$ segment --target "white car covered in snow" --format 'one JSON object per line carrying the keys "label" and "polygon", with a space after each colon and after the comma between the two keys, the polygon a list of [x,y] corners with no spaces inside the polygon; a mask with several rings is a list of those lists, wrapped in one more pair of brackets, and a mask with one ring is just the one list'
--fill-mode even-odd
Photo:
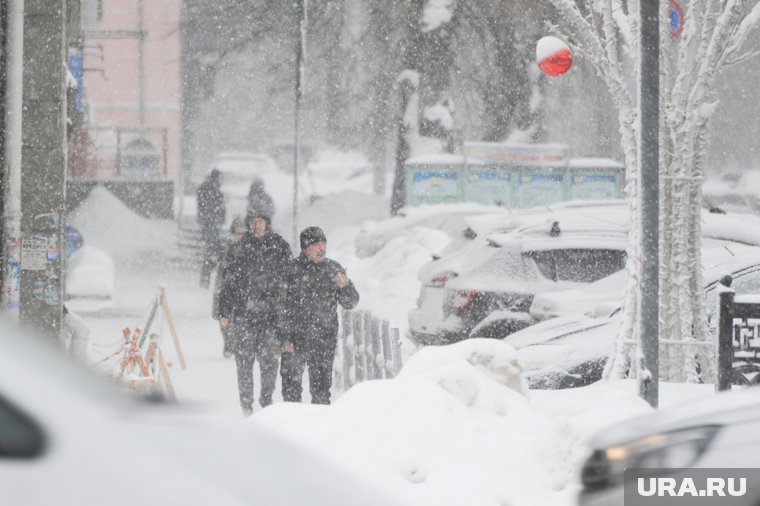
{"label": "white car covered in snow", "polygon": [[[566,388],[586,385],[601,379],[604,367],[613,349],[616,336],[621,324],[619,308],[610,315],[599,317],[589,313],[573,315],[569,313],[539,323],[505,337],[504,341],[516,348],[528,382],[532,388]],[[709,320],[715,324],[717,308],[717,289],[720,283],[729,281],[726,275],[730,275],[731,285],[738,293],[760,293],[760,248],[717,241],[706,241],[707,245],[703,247],[703,264],[705,271],[706,306]],[[583,300],[588,301],[586,309],[592,310],[596,295],[604,292],[593,283],[583,288],[557,294],[557,301],[574,300],[573,307],[580,308]],[[621,277],[617,297],[609,302],[622,300],[625,278]],[[603,280],[597,283],[607,284],[610,280]],[[560,313],[562,305],[554,305],[558,309]]]}
{"label": "white car covered in snow", "polygon": [[516,214],[511,222],[463,246],[460,250],[427,265],[420,270],[421,291],[417,307],[409,313],[409,326],[412,339],[423,344],[446,343],[470,337],[501,337],[533,323],[528,311],[535,294],[571,288],[592,282],[623,269],[626,260],[627,234],[627,210],[623,204],[610,202],[599,205],[559,206],[555,209],[528,210]]}
{"label": "white car covered in snow", "polygon": [[60,353],[35,336],[23,335],[19,329],[0,320],[0,488],[4,505],[56,505],[161,506],[169,504],[188,506],[228,505],[240,506],[257,504],[271,506],[326,505],[341,506],[399,504],[349,471],[252,424],[216,419],[184,411],[177,405],[163,405],[138,399],[113,385],[74,367]]}

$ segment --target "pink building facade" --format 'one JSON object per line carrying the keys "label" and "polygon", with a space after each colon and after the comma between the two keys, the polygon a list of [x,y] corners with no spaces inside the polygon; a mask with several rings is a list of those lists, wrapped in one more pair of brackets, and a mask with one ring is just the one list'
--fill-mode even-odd
{"label": "pink building facade", "polygon": [[181,184],[180,138],[181,130],[180,20],[181,0],[83,0],[83,71],[82,102],[83,124],[75,139],[74,157],[79,156],[79,160],[70,165],[70,176],[75,179],[149,181],[172,180],[176,192]]}

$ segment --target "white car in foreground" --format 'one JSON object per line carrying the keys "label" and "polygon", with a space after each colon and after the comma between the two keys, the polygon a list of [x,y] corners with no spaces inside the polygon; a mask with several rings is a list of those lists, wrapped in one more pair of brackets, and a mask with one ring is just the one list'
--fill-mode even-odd
{"label": "white car in foreground", "polygon": [[[721,393],[715,396],[684,404],[627,421],[619,422],[614,426],[597,434],[590,442],[591,454],[586,460],[581,471],[582,490],[579,497],[580,506],[619,506],[624,504],[624,470],[628,468],[647,469],[646,474],[652,478],[671,477],[680,480],[696,473],[688,468],[757,468],[760,451],[760,389],[747,388],[741,391]],[[741,497],[717,497],[710,500],[705,497],[695,498],[693,504],[725,504],[755,506],[760,504],[760,481],[746,479],[746,491]],[[638,486],[629,482],[628,486]],[[702,484],[696,483],[698,489]]]}
{"label": "white car in foreground", "polygon": [[237,505],[293,506],[300,505],[398,505],[351,473],[252,424],[229,420],[218,420],[185,412],[175,405],[161,405],[134,398],[115,386],[74,367],[56,350],[5,322],[0,322],[0,492],[3,504],[14,505],[94,506]]}

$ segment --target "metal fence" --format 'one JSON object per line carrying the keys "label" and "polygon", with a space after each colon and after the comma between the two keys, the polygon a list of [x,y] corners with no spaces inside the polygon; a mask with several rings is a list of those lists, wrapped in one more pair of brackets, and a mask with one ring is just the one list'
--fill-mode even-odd
{"label": "metal fence", "polygon": [[400,332],[398,328],[391,327],[389,321],[376,318],[368,311],[362,310],[352,311],[340,310],[340,328],[334,373],[334,385],[344,391],[361,381],[376,379],[387,379],[395,377],[401,369],[402,363]]}

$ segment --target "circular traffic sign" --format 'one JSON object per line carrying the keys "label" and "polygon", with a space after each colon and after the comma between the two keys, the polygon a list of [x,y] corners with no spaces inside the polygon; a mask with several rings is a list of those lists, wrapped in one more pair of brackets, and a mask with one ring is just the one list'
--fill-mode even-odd
{"label": "circular traffic sign", "polygon": [[671,35],[674,38],[679,37],[683,29],[684,17],[684,12],[677,0],[670,0],[669,3],[669,14],[668,12]]}

